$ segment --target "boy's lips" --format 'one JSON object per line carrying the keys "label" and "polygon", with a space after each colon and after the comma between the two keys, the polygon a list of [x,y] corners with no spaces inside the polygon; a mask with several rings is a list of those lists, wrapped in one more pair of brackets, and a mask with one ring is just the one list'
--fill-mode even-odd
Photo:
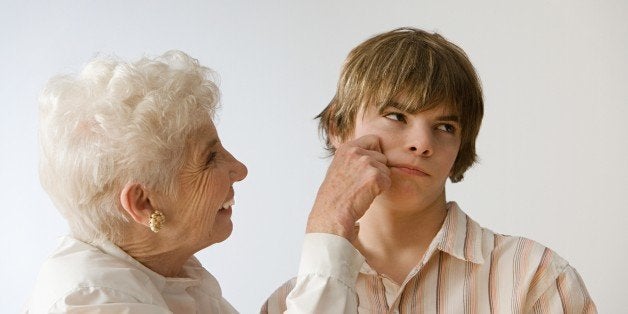
{"label": "boy's lips", "polygon": [[417,176],[431,176],[427,172],[420,168],[416,166],[404,164],[392,164],[388,167],[394,168],[403,172],[409,174]]}

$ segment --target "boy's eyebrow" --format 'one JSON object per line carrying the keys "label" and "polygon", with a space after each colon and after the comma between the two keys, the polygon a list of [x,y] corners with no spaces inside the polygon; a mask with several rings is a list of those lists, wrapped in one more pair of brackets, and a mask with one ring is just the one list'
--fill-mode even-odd
{"label": "boy's eyebrow", "polygon": [[441,116],[437,117],[437,120],[442,121],[448,121],[459,122],[460,120],[460,119],[458,115],[443,115],[445,116]]}
{"label": "boy's eyebrow", "polygon": [[[438,116],[435,120],[442,121],[460,122],[460,118],[459,115],[451,114],[445,114],[447,115]],[[383,109],[390,107],[403,111],[405,109],[397,102],[393,101],[389,101]]]}
{"label": "boy's eyebrow", "polygon": [[405,108],[402,108],[401,104],[397,103],[399,102],[394,101],[390,100],[392,101],[387,102],[383,109],[384,109],[388,107],[392,107],[396,109],[402,110]]}

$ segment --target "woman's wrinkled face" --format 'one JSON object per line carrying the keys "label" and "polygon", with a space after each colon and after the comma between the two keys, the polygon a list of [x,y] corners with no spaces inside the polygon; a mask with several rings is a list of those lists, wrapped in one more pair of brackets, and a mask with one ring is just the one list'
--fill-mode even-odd
{"label": "woman's wrinkled face", "polygon": [[175,199],[171,204],[166,224],[167,228],[176,228],[179,240],[200,249],[225,240],[231,234],[232,228],[231,214],[234,201],[234,194],[233,183],[244,179],[247,174],[247,167],[236,159],[221,145],[215,126],[211,122],[199,131],[188,141],[188,150],[187,157],[177,179],[176,195]]}

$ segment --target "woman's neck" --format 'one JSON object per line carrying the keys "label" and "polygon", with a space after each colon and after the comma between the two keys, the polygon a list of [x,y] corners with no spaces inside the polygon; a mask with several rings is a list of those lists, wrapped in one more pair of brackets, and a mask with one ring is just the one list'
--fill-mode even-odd
{"label": "woman's neck", "polygon": [[181,243],[181,241],[173,241],[165,235],[152,233],[150,230],[143,228],[141,229],[135,229],[127,233],[126,240],[118,244],[119,247],[136,260],[153,271],[165,277],[180,277],[183,266],[194,253],[184,247],[178,246],[174,243]]}

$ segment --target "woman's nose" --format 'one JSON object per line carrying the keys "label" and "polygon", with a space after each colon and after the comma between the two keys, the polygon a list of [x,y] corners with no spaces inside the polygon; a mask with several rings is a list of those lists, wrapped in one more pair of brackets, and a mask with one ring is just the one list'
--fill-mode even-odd
{"label": "woman's nose", "polygon": [[233,167],[230,174],[232,180],[235,182],[243,180],[247,175],[248,174],[248,170],[246,166],[241,162],[234,157],[233,160]]}

